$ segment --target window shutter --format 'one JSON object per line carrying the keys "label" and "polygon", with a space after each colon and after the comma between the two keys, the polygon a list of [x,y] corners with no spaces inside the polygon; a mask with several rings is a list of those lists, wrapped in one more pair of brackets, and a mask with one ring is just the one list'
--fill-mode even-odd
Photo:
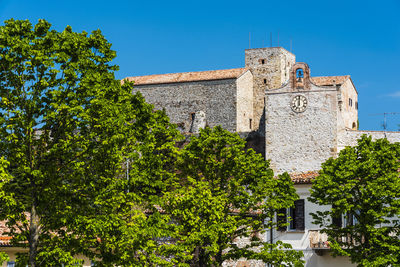
{"label": "window shutter", "polygon": [[[342,217],[343,216],[339,215],[334,216],[336,215],[332,216],[332,224],[339,228],[343,227],[342,226]],[[332,205],[332,208],[336,208],[336,206],[334,205]]]}
{"label": "window shutter", "polygon": [[277,219],[278,232],[279,231],[286,231],[287,229],[286,222],[287,224],[287,219],[286,208],[285,208],[278,210]]}
{"label": "window shutter", "polygon": [[348,213],[347,211],[346,218],[347,216],[347,221],[346,226],[353,226],[353,216],[350,211]]}
{"label": "window shutter", "polygon": [[298,230],[304,230],[305,228],[304,208],[304,199],[300,199],[295,201],[295,229]]}

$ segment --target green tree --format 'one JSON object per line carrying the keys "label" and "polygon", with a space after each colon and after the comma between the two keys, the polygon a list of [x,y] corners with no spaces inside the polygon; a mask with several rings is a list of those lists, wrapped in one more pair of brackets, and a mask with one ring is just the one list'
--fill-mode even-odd
{"label": "green tree", "polygon": [[[221,266],[225,260],[244,258],[260,260],[278,266],[287,266],[302,265],[301,259],[302,254],[289,249],[289,245],[279,242],[272,244],[263,241],[264,228],[276,227],[269,218],[273,218],[276,211],[282,208],[291,206],[297,197],[293,184],[287,174],[274,178],[273,172],[269,167],[269,163],[251,149],[245,151],[245,142],[237,134],[231,133],[219,127],[202,129],[198,136],[192,136],[188,145],[184,147],[179,156],[177,165],[179,182],[174,189],[164,195],[163,211],[170,216],[172,228],[169,241],[163,245],[165,256],[171,255],[171,262],[183,266]],[[249,240],[240,246],[238,242],[244,239]]]}
{"label": "green tree", "polygon": [[[358,145],[354,147],[347,147],[341,151],[336,159],[330,158],[323,164],[321,173],[313,182],[309,200],[320,205],[329,205],[333,207],[327,211],[314,214],[315,223],[325,228],[324,232],[328,234],[331,247],[334,255],[345,255],[350,257],[351,261],[359,266],[400,266],[400,242],[399,238],[400,230],[399,218],[400,214],[400,181],[399,177],[400,161],[400,143],[391,143],[386,139],[373,140],[365,135],[358,140]],[[345,219],[341,224],[341,218]]]}
{"label": "green tree", "polygon": [[[28,247],[28,253],[22,253],[19,257],[19,265],[42,266],[81,264],[74,256],[82,254],[99,261],[101,265],[113,264],[132,265],[143,260],[158,261],[154,239],[158,235],[157,224],[163,220],[155,213],[151,216],[146,216],[146,210],[154,208],[162,192],[175,177],[175,173],[168,170],[177,150],[176,145],[177,132],[163,112],[153,112],[153,107],[145,102],[139,94],[132,94],[132,83],[122,84],[114,78],[114,73],[118,68],[110,63],[116,54],[100,31],[76,33],[68,26],[61,33],[53,30],[48,22],[41,20],[34,26],[28,21],[11,20],[0,26],[0,154],[4,171],[0,173],[0,220],[6,220],[14,246]],[[124,245],[129,245],[131,256],[126,255],[127,250],[119,250]]]}

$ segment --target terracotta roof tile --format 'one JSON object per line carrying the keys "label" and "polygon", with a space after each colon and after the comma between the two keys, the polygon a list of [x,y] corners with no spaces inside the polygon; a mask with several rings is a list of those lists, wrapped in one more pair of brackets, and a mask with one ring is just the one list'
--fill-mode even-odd
{"label": "terracotta roof tile", "polygon": [[350,75],[346,75],[344,76],[327,76],[315,77],[311,77],[311,81],[315,84],[319,86],[331,86],[337,84],[343,84],[346,80],[350,78]]}
{"label": "terracotta roof tile", "polygon": [[319,175],[318,171],[307,171],[309,172],[299,173],[294,173],[290,174],[291,180],[296,184],[311,184],[312,180],[318,176]]}
{"label": "terracotta roof tile", "polygon": [[0,236],[0,247],[5,246],[11,246],[11,240],[12,238],[8,236]]}
{"label": "terracotta roof tile", "polygon": [[234,69],[217,70],[207,71],[191,72],[177,73],[163,74],[142,76],[130,77],[124,78],[130,81],[134,81],[136,85],[155,84],[174,83],[195,81],[212,80],[228,79],[237,78],[247,70],[246,68],[238,68]]}

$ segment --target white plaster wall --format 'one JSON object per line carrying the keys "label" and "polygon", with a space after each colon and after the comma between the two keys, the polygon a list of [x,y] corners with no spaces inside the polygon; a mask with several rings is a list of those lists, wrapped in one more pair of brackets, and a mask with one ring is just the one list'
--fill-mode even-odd
{"label": "white plaster wall", "polygon": [[237,94],[237,103],[236,116],[237,120],[236,129],[237,132],[247,132],[252,130],[252,125],[250,125],[250,119],[254,120],[253,119],[253,76],[250,70],[249,70],[243,74],[238,78],[236,82]]}
{"label": "white plaster wall", "polygon": [[[312,223],[312,218],[310,213],[314,213],[317,211],[327,211],[331,206],[322,206],[309,202],[307,199],[310,195],[311,184],[302,184],[298,185],[295,185],[296,191],[300,198],[305,200],[305,231],[288,231],[282,232],[274,230],[274,242],[280,240],[286,243],[291,244],[293,249],[298,251],[302,251],[304,255],[304,259],[306,262],[305,267],[328,266],[339,266],[341,267],[354,266],[347,257],[337,257],[335,258],[331,256],[328,250],[321,256],[317,255],[314,250],[310,246],[310,234],[309,230],[320,230],[319,226]],[[265,235],[265,241],[270,242],[270,236],[268,230]]]}
{"label": "white plaster wall", "polygon": [[351,263],[351,262],[348,257],[335,257],[331,256],[329,252],[325,252],[322,256],[320,256],[312,252],[306,251],[304,252],[305,256],[304,258],[306,261],[305,267],[355,267],[356,265]]}

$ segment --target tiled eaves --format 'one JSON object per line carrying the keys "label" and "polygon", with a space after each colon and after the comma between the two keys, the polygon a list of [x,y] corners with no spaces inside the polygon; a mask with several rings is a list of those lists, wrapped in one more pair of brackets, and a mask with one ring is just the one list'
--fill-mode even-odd
{"label": "tiled eaves", "polygon": [[144,76],[128,77],[123,80],[134,81],[135,86],[136,85],[159,84],[176,83],[198,81],[216,80],[227,79],[236,79],[248,70],[247,68],[234,68],[236,69],[213,70],[209,71],[189,72],[178,73],[162,74],[150,75]]}
{"label": "tiled eaves", "polygon": [[315,77],[311,77],[311,82],[318,86],[328,86],[339,85],[343,84],[346,80],[350,78],[350,75],[346,75],[342,76],[325,76]]}
{"label": "tiled eaves", "polygon": [[11,246],[11,240],[12,238],[8,236],[0,236],[0,247],[7,247]]}
{"label": "tiled eaves", "polygon": [[311,184],[313,179],[315,179],[319,174],[319,172],[317,171],[307,171],[309,172],[299,173],[294,173],[290,174],[291,179],[294,183],[295,184]]}

